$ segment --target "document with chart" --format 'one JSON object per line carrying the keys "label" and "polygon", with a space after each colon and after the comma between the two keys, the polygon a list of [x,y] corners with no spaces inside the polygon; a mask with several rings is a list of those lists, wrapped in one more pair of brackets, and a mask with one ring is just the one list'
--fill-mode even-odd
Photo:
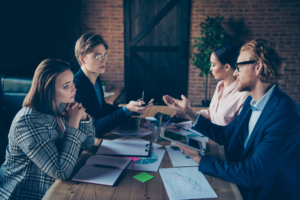
{"label": "document with chart", "polygon": [[194,161],[194,160],[187,156],[182,153],[180,149],[173,149],[169,147],[171,146],[165,146],[166,149],[168,153],[172,163],[173,167],[197,167],[200,165]]}
{"label": "document with chart", "polygon": [[137,157],[141,160],[134,161],[136,162],[131,162],[127,168],[127,169],[136,170],[146,171],[157,172],[161,163],[166,150],[162,149],[156,149],[154,147],[150,157]]}
{"label": "document with chart", "polygon": [[204,176],[196,167],[185,167],[183,168],[163,168],[159,169],[159,171],[169,198],[173,200],[178,199],[191,199],[214,198],[218,198],[218,197]]}

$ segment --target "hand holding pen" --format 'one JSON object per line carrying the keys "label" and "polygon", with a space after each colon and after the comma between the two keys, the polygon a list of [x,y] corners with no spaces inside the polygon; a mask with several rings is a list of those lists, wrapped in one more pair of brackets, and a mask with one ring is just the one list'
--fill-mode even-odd
{"label": "hand holding pen", "polygon": [[130,101],[129,104],[126,105],[126,108],[131,112],[143,113],[146,109],[152,106],[153,104],[154,99],[151,99],[148,104],[145,104],[144,99],[144,92],[143,92],[142,96],[143,97],[136,101]]}
{"label": "hand holding pen", "polygon": [[152,98],[148,103],[147,105],[144,101],[144,92],[143,90],[142,97],[136,101],[143,103],[142,104],[140,107],[142,107],[152,104],[153,106],[153,103],[154,99]]}

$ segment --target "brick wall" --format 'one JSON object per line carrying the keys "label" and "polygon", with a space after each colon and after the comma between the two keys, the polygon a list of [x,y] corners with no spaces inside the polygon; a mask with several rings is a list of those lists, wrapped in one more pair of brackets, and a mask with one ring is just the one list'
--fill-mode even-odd
{"label": "brick wall", "polygon": [[[262,38],[273,41],[277,45],[282,56],[287,58],[284,77],[280,85],[283,90],[289,95],[300,105],[300,92],[298,89],[300,86],[299,74],[300,76],[300,69],[298,66],[300,59],[300,2],[296,0],[193,0],[191,14],[191,27],[190,52],[192,52],[193,38],[199,36],[199,24],[204,21],[206,16],[224,16],[223,25],[228,33],[230,39],[235,45],[240,46],[251,39],[258,38]],[[102,77],[105,81],[124,84],[124,62],[123,57],[124,53],[123,38],[123,0],[90,0],[85,2],[83,13],[83,28],[103,35],[110,46],[109,52],[111,56],[107,71]],[[188,96],[193,105],[200,105],[205,96],[205,90],[204,85],[205,81],[205,77],[199,77],[199,71],[190,63],[189,70],[189,81]],[[208,81],[210,86],[209,99],[213,95],[217,82],[214,78],[209,76]]]}
{"label": "brick wall", "polygon": [[[191,40],[190,51],[193,51],[192,46],[194,37],[199,37],[199,24],[204,21],[206,16],[224,16],[223,25],[228,33],[230,40],[239,47],[246,42],[255,38],[263,38],[274,42],[277,46],[281,55],[287,58],[284,77],[279,86],[300,105],[300,66],[299,68],[300,60],[300,1],[294,0],[226,0],[219,1],[213,0],[193,0],[191,14]],[[189,65],[189,90],[188,94],[189,98],[193,104],[201,104],[201,100],[204,99],[204,84],[205,79],[197,76],[198,72],[193,65]],[[217,82],[213,79],[211,89],[212,89],[211,96],[212,96]]]}
{"label": "brick wall", "polygon": [[[3,2],[1,15],[2,21],[0,25],[2,29],[1,36],[2,41],[0,50],[1,62],[0,70],[7,69],[19,69],[16,71],[33,71],[44,58],[58,58],[70,62],[73,69],[77,70],[79,66],[74,56],[74,48],[76,40],[84,33],[91,31],[102,35],[109,45],[109,53],[111,57],[105,74],[100,77],[109,83],[124,84],[124,46],[123,7],[123,0],[92,0],[76,1],[66,0],[62,1],[54,0],[50,2],[34,0],[27,2],[19,0],[19,3]],[[277,44],[282,56],[287,57],[284,78],[279,86],[300,105],[300,95],[299,91],[300,83],[300,68],[298,67],[300,59],[300,0],[199,0],[192,0],[190,52],[192,52],[193,38],[199,36],[199,24],[204,21],[206,16],[224,16],[223,25],[228,33],[230,40],[239,46],[248,41],[255,38],[262,38],[273,41]],[[199,76],[199,71],[190,63],[189,70],[189,81],[188,96],[193,105],[200,105],[204,97],[204,78]],[[212,97],[217,81],[209,76],[210,89],[210,97]]]}
{"label": "brick wall", "polygon": [[84,20],[83,27],[86,30],[102,35],[109,46],[108,52],[110,56],[110,60],[108,61],[106,70],[105,74],[101,75],[101,79],[109,83],[112,83],[120,85],[124,85],[124,37],[123,14],[123,0],[87,0],[85,2],[85,6],[83,10],[83,15]]}

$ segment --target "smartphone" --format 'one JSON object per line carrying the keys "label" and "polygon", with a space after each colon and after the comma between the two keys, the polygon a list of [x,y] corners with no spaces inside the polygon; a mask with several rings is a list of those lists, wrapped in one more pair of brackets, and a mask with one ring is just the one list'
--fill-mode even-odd
{"label": "smartphone", "polygon": [[145,103],[146,104],[143,104],[140,106],[137,107],[143,107],[149,105]]}
{"label": "smartphone", "polygon": [[163,128],[161,128],[160,135],[163,138],[168,140],[182,145],[193,149],[195,150],[203,153],[204,152],[201,141],[196,140],[180,134],[174,132]]}

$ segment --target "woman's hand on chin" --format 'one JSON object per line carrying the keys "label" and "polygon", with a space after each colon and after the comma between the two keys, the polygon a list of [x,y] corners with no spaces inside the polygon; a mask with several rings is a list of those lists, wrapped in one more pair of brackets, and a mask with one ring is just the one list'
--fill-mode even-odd
{"label": "woman's hand on chin", "polygon": [[74,101],[74,102],[68,104],[65,111],[66,115],[65,115],[66,117],[68,126],[71,126],[78,129],[79,124],[80,120],[86,120],[87,116],[86,111],[85,113],[85,108],[83,107],[81,103],[78,103]]}

